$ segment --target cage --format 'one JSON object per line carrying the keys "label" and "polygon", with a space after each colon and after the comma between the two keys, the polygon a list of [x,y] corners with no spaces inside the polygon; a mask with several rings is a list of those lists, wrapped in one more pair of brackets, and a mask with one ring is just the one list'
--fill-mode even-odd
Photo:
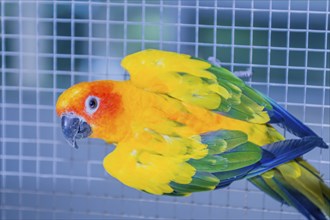
{"label": "cage", "polygon": [[[1,219],[67,219],[71,218],[110,219],[298,219],[305,218],[294,209],[279,203],[259,190],[246,180],[237,181],[227,188],[211,192],[196,193],[189,197],[163,197],[151,195],[126,187],[105,172],[101,160],[114,148],[99,140],[90,139],[80,142],[81,147],[78,151],[68,146],[61,133],[60,122],[55,113],[55,104],[58,96],[67,88],[79,82],[103,79],[125,80],[129,77],[120,66],[120,60],[128,54],[147,48],[154,48],[184,53],[206,59],[210,57],[220,59],[221,65],[232,71],[252,70],[252,76],[245,79],[248,84],[271,97],[308,125],[329,144],[330,78],[329,67],[329,17],[330,3],[326,0],[251,1],[145,0],[35,0],[1,0],[1,10],[1,92],[1,127]],[[330,150],[315,149],[304,156],[323,174],[324,181],[329,185]]]}

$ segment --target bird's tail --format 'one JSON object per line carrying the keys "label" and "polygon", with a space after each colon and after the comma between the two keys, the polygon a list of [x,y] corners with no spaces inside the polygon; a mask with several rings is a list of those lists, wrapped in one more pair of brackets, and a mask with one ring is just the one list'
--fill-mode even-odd
{"label": "bird's tail", "polygon": [[330,217],[330,190],[323,181],[319,173],[312,165],[300,158],[294,160],[281,165],[260,175],[253,177],[249,179],[252,183],[275,199],[283,203],[294,207],[297,209],[309,219],[316,219],[327,220],[326,215]]}

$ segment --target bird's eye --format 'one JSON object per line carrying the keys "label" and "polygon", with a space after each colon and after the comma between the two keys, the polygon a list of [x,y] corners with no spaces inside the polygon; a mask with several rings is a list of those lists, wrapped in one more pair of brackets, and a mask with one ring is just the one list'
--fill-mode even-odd
{"label": "bird's eye", "polygon": [[96,99],[95,98],[91,98],[89,101],[89,106],[92,110],[93,109],[97,108],[97,104],[98,104]]}
{"label": "bird's eye", "polygon": [[94,96],[90,96],[86,99],[85,106],[87,113],[92,114],[98,109],[99,105],[99,98],[98,98]]}

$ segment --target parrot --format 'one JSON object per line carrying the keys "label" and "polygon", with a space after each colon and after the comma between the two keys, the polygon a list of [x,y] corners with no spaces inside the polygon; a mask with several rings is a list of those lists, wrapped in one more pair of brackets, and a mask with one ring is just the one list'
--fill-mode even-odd
{"label": "parrot", "polygon": [[[226,187],[235,181],[246,179],[277,201],[295,208],[308,219],[326,219],[330,214],[330,190],[318,170],[301,157],[315,147],[328,148],[327,144],[313,131],[272,99],[249,86],[226,68],[214,65],[207,61],[190,55],[154,49],[147,49],[126,56],[121,62],[122,67],[130,74],[130,78],[124,81],[102,80],[78,83],[64,91],[58,98],[55,111],[61,120],[61,128],[65,139],[73,148],[78,148],[77,141],[88,137],[101,139],[115,146],[114,150],[103,158],[103,164],[105,171],[125,185],[150,194],[176,196],[187,196],[195,192],[210,191]],[[293,134],[294,138],[286,139],[274,126],[280,127]]]}

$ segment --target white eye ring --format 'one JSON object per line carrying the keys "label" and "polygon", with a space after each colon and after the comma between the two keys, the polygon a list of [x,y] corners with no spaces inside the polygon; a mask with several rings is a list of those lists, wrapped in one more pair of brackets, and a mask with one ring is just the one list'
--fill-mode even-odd
{"label": "white eye ring", "polygon": [[93,96],[90,96],[86,99],[85,104],[85,109],[88,114],[92,114],[96,112],[99,107],[100,103],[100,99],[97,97]]}

